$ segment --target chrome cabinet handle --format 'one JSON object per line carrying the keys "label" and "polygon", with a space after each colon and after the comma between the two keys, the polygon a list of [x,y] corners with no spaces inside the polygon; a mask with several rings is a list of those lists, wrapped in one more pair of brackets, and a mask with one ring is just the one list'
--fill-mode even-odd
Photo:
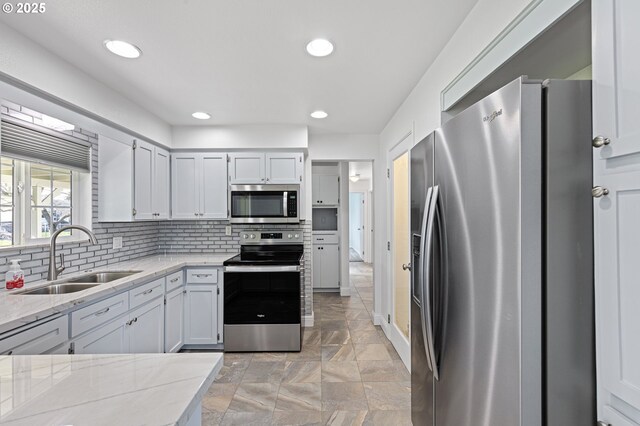
{"label": "chrome cabinet handle", "polygon": [[406,271],[407,270],[411,270],[411,263],[407,264],[402,264],[402,269]]}
{"label": "chrome cabinet handle", "polygon": [[14,350],[10,350],[7,354],[8,355],[12,355],[13,351]]}
{"label": "chrome cabinet handle", "polygon": [[196,212],[193,214],[196,216],[198,216],[198,213]]}
{"label": "chrome cabinet handle", "polygon": [[592,144],[594,148],[600,148],[604,146],[608,145],[612,142],[611,141],[610,139],[600,135],[598,136],[597,136],[593,139]]}
{"label": "chrome cabinet handle", "polygon": [[110,311],[110,307],[108,307],[104,309],[95,313],[94,315],[97,316],[99,316],[104,314]]}
{"label": "chrome cabinet handle", "polygon": [[152,293],[153,291],[153,289],[150,289],[145,291],[141,294],[143,295],[146,295]]}
{"label": "chrome cabinet handle", "polygon": [[179,277],[175,278],[169,281],[172,283],[176,282],[180,279],[178,278]]}
{"label": "chrome cabinet handle", "polygon": [[596,186],[592,188],[592,196],[595,198],[600,198],[600,197],[609,195],[609,190],[600,186]]}
{"label": "chrome cabinet handle", "polygon": [[214,274],[210,274],[210,273],[208,274],[194,274],[195,277],[200,278],[210,277]]}
{"label": "chrome cabinet handle", "polygon": [[132,325],[134,321],[132,320],[130,320],[126,322],[126,325],[130,326]]}

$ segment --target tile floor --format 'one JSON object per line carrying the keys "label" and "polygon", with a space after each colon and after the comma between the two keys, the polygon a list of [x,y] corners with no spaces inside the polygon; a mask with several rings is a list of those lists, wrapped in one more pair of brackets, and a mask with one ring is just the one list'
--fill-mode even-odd
{"label": "tile floor", "polygon": [[226,354],[223,369],[203,400],[203,425],[410,425],[410,376],[396,352],[380,328],[373,325],[371,318],[373,303],[372,269],[370,264],[350,263],[352,281],[358,293],[348,297],[341,297],[337,294],[319,293],[314,294],[315,327],[304,329],[303,348],[300,353],[256,353]]}

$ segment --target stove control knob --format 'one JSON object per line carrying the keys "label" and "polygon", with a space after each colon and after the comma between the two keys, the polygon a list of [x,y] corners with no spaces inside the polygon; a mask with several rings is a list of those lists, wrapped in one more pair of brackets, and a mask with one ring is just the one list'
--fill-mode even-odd
{"label": "stove control knob", "polygon": [[288,234],[287,238],[288,237],[290,240],[292,238],[292,234]]}
{"label": "stove control knob", "polygon": [[299,234],[295,234],[294,237],[294,238],[298,239],[299,238]]}
{"label": "stove control knob", "polygon": [[244,234],[243,237],[243,239],[247,239],[249,237],[248,234]]}
{"label": "stove control knob", "polygon": [[257,238],[256,237],[255,234],[250,234],[250,238],[253,239]]}

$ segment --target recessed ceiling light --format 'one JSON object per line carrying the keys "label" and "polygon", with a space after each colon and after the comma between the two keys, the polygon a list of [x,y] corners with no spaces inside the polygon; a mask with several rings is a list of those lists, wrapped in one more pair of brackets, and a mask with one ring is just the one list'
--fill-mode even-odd
{"label": "recessed ceiling light", "polygon": [[205,112],[194,112],[192,115],[194,118],[202,120],[210,119],[211,117],[211,115]]}
{"label": "recessed ceiling light", "polygon": [[311,113],[310,115],[312,118],[321,119],[328,117],[328,114],[324,111],[319,110]]}
{"label": "recessed ceiling light", "polygon": [[307,52],[312,56],[321,57],[328,56],[333,52],[334,48],[333,44],[329,41],[325,39],[315,39],[308,43],[306,47]]}
{"label": "recessed ceiling light", "polygon": [[121,40],[105,40],[104,45],[109,51],[119,56],[130,59],[138,58],[143,53],[140,49],[132,44]]}

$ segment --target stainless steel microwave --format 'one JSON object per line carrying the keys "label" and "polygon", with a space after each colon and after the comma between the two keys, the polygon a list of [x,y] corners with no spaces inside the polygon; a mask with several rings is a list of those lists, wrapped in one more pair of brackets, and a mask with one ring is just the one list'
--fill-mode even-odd
{"label": "stainless steel microwave", "polygon": [[299,223],[300,185],[231,185],[229,195],[230,223]]}

